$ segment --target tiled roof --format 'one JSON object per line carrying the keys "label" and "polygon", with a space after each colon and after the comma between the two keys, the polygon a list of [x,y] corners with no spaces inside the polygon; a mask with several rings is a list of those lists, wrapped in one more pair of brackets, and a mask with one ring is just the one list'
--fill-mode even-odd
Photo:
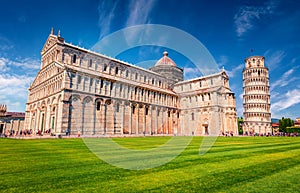
{"label": "tiled roof", "polygon": [[159,60],[157,62],[155,65],[155,66],[164,65],[177,66],[175,62],[170,58],[168,57],[168,53],[166,50],[163,54],[164,56]]}
{"label": "tiled roof", "polygon": [[6,116],[13,117],[17,117],[21,118],[25,117],[25,113],[21,112],[8,112],[7,111]]}

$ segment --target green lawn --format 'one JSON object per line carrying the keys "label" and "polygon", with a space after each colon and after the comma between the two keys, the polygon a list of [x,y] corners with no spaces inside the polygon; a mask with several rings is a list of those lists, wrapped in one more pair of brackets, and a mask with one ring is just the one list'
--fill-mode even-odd
{"label": "green lawn", "polygon": [[[115,167],[104,162],[87,149],[82,139],[44,139],[28,140],[0,139],[0,192],[299,192],[300,188],[300,137],[237,137],[227,138],[219,137],[211,149],[205,155],[199,155],[199,148],[203,137],[194,137],[191,143],[177,158],[166,164],[156,168],[144,170],[128,170]],[[170,137],[151,137],[147,138],[118,138],[114,140],[126,147],[137,149],[156,147],[168,141]]]}

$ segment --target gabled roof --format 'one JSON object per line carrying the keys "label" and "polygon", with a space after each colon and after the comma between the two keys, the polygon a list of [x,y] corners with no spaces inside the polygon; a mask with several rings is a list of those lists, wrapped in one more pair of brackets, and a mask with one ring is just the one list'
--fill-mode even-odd
{"label": "gabled roof", "polygon": [[[40,82],[37,82],[41,79],[39,78],[43,76],[42,73],[45,68],[41,68],[43,69],[40,69],[34,80],[32,84],[31,84],[29,89],[30,89],[40,84]],[[53,65],[57,67],[58,68],[64,69],[63,68],[65,67],[60,64],[56,62],[53,63],[48,65],[47,67],[50,67],[48,66]],[[53,76],[55,76],[54,74]]]}
{"label": "gabled roof", "polygon": [[50,34],[47,39],[45,43],[41,52],[42,55],[57,42],[57,36],[56,36],[52,34]]}

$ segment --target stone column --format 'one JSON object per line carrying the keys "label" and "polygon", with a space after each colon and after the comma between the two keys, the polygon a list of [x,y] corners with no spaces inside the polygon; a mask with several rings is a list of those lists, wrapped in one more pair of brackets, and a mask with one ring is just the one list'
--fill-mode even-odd
{"label": "stone column", "polygon": [[[131,125],[132,131],[131,129],[132,133],[133,134],[137,134],[138,132],[138,106],[136,104],[132,104],[132,109],[131,107],[132,111],[132,114],[131,112],[132,116],[132,127]],[[135,109],[135,110],[134,114],[133,112],[133,105]]]}
{"label": "stone column", "polygon": [[102,135],[105,135],[107,131],[106,124],[106,117],[107,107],[105,103],[105,101],[104,100],[102,104],[102,101],[101,104],[100,119],[100,123],[101,131]]}
{"label": "stone column", "polygon": [[131,132],[131,114],[130,103],[128,101],[124,101],[123,104],[124,104],[123,107],[123,134],[130,134]]}
{"label": "stone column", "polygon": [[114,103],[114,108],[113,106],[114,110],[114,134],[121,134],[123,119],[123,114],[122,105],[121,107],[120,102],[116,101]]}
{"label": "stone column", "polygon": [[106,110],[106,122],[105,120],[106,126],[106,134],[110,135],[114,133],[114,113],[113,104],[110,102],[113,102],[109,99],[105,102]]}
{"label": "stone column", "polygon": [[145,116],[144,109],[144,105],[140,104],[138,106],[138,134],[143,134],[145,131]]}
{"label": "stone column", "polygon": [[151,106],[147,106],[148,110],[148,115],[146,115],[146,108],[145,111],[145,133],[147,134],[151,134],[152,128],[152,118],[151,120],[152,113]]}

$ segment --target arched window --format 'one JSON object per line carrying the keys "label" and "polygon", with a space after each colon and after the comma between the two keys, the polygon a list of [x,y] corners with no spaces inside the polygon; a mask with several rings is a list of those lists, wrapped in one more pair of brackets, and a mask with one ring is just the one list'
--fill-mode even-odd
{"label": "arched window", "polygon": [[92,59],[90,59],[89,62],[89,67],[92,67]]}
{"label": "arched window", "polygon": [[115,72],[116,76],[118,73],[118,67],[116,67]]}
{"label": "arched window", "polygon": [[113,82],[111,82],[110,86],[110,90],[114,89],[113,88]]}
{"label": "arched window", "polygon": [[77,78],[77,83],[80,84],[81,82],[81,76],[79,74]]}
{"label": "arched window", "polygon": [[106,71],[107,69],[107,64],[104,64],[103,71]]}
{"label": "arched window", "polygon": [[96,104],[96,107],[97,111],[100,111],[101,107],[101,102],[99,100]]}
{"label": "arched window", "polygon": [[119,103],[117,103],[116,106],[116,112],[119,112]]}
{"label": "arched window", "polygon": [[194,120],[194,113],[192,113],[191,116],[192,120]]}
{"label": "arched window", "polygon": [[73,56],[72,62],[75,63],[76,63],[76,57],[77,57],[75,53]]}
{"label": "arched window", "polygon": [[100,84],[100,88],[103,88],[104,84],[102,79],[101,78]]}
{"label": "arched window", "polygon": [[145,109],[145,115],[148,115],[148,110],[149,110],[147,106]]}

